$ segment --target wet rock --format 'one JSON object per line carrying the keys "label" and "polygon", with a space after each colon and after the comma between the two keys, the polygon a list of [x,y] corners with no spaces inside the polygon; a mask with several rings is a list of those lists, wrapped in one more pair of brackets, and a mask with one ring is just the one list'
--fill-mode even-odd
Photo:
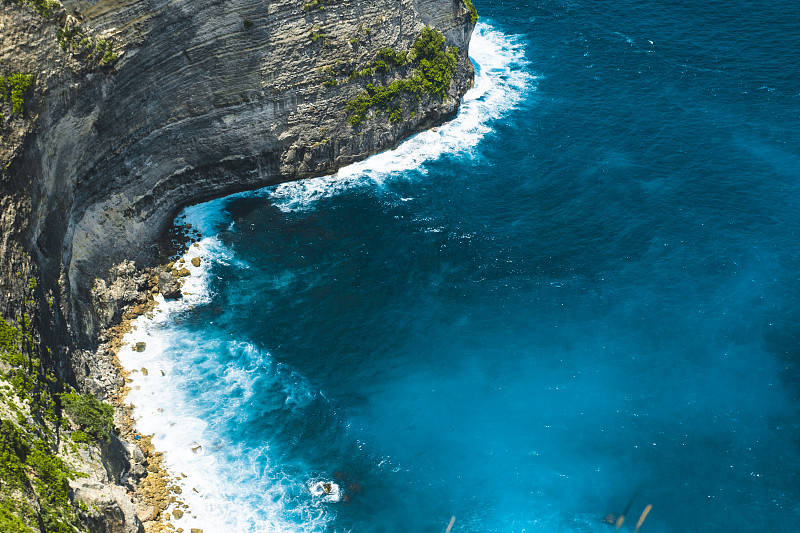
{"label": "wet rock", "polygon": [[158,274],[158,287],[165,299],[178,299],[182,296],[180,283],[176,277],[171,271],[164,271]]}
{"label": "wet rock", "polygon": [[177,272],[178,277],[186,277],[191,275],[191,273],[188,269],[184,267]]}
{"label": "wet rock", "polygon": [[132,347],[134,351],[139,352],[144,352],[146,348],[146,343],[144,342],[138,342]]}
{"label": "wet rock", "polygon": [[195,257],[191,259],[191,264],[195,267],[199,267],[201,263],[201,258],[199,257]]}
{"label": "wet rock", "polygon": [[184,513],[183,511],[179,509],[175,509],[172,513],[173,517],[176,519],[180,519],[183,517]]}

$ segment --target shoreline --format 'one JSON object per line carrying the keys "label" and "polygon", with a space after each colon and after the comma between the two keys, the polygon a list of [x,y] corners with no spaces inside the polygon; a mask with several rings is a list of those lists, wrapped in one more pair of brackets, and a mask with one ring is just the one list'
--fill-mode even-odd
{"label": "shoreline", "polygon": [[[133,487],[132,500],[137,517],[142,523],[145,533],[183,533],[184,529],[172,522],[189,512],[188,505],[181,499],[182,489],[179,483],[180,475],[169,471],[165,461],[164,452],[157,449],[153,442],[153,436],[137,432],[134,412],[137,406],[127,401],[134,373],[148,373],[147,368],[131,369],[125,367],[119,357],[120,351],[128,346],[125,336],[136,330],[135,322],[141,317],[152,317],[159,307],[157,296],[162,295],[162,275],[168,272],[180,287],[188,274],[178,269],[181,259],[150,267],[135,270],[138,275],[146,274],[148,281],[138,292],[138,297],[126,306],[119,321],[100,332],[96,353],[106,353],[109,357],[119,385],[108,390],[106,401],[115,408],[114,423],[119,429],[118,438],[129,445],[132,449],[141,451],[144,460],[138,462],[146,466],[143,471],[129,472],[139,478],[129,483]],[[191,234],[191,225],[173,224],[162,242],[165,246],[164,256],[182,258],[201,237],[198,233]],[[191,528],[191,533],[204,533],[203,529]],[[135,345],[132,350],[139,351]]]}
{"label": "shoreline", "polygon": [[[187,257],[193,246],[200,247],[203,236],[178,214],[160,243],[164,250],[155,266],[138,269],[135,275],[147,274],[148,282],[139,289],[138,299],[128,304],[119,321],[104,330],[99,337],[103,341],[98,350],[106,350],[111,359],[115,373],[120,377],[119,386],[110,391],[108,400],[115,408],[115,419],[121,430],[120,438],[142,450],[147,462],[147,473],[134,483],[135,508],[146,533],[178,532],[183,533],[209,533],[214,516],[200,517],[211,521],[191,528],[178,526],[191,516],[192,520],[198,520],[186,502],[193,489],[201,499],[205,497],[202,484],[192,487],[185,473],[177,471],[171,472],[164,451],[159,451],[154,444],[155,434],[148,435],[136,432],[137,423],[152,416],[149,411],[137,420],[134,412],[137,408],[129,399],[129,394],[138,387],[132,384],[137,376],[157,376],[159,369],[151,364],[144,363],[150,370],[139,364],[125,366],[122,362],[127,356],[120,358],[121,350],[134,348],[135,353],[149,350],[145,345],[139,351],[126,336],[135,332],[138,318],[153,318],[155,314],[164,311],[158,307],[172,301],[160,298],[163,282],[160,275],[166,272],[175,280],[187,281],[185,274],[195,275],[186,268],[200,267]],[[497,84],[489,70],[476,77],[473,96],[461,100],[458,113],[469,112],[468,120],[458,123],[455,132],[446,133],[457,118],[438,127],[418,133],[416,144],[406,148],[437,145],[436,155],[459,151],[478,142],[488,130],[480,126],[490,115],[484,111],[475,111],[475,106],[480,106],[478,98],[486,94],[495,94],[503,108],[512,107],[529,82],[528,76],[518,76],[506,84]],[[400,164],[387,169],[383,155],[397,152],[390,150],[377,155],[371,165],[364,161],[353,164],[353,170],[362,173],[377,162],[383,172],[391,172],[407,166],[419,164],[419,154],[415,152],[414,157],[401,157]],[[491,39],[476,33],[479,43],[482,38],[485,43],[478,51],[478,58],[493,57],[499,46]],[[303,184],[313,192],[321,184],[327,184],[331,177],[321,176],[316,178],[289,182],[295,184]],[[444,143],[440,145],[435,141],[445,134],[463,140],[456,146]],[[287,189],[283,194],[294,196],[294,186],[285,183],[276,190]],[[335,179],[346,183],[353,179],[351,175],[336,173]],[[518,56],[510,52],[502,68],[511,70],[510,61]],[[516,90],[510,94],[497,92],[507,85]],[[423,158],[427,160],[430,150],[423,150]],[[203,249],[202,263],[209,260]],[[193,447],[186,450],[196,454],[197,450]],[[293,207],[290,199],[287,209]],[[191,470],[184,471],[194,476]],[[182,454],[182,448],[175,453]],[[162,369],[161,375],[167,377]]]}

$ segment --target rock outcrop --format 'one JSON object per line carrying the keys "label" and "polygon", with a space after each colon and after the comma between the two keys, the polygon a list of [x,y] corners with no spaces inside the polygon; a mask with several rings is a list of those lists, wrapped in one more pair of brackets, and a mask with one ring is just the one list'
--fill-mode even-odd
{"label": "rock outcrop", "polygon": [[[180,297],[180,278],[186,274],[172,265],[143,273],[141,268],[153,265],[163,247],[165,231],[182,206],[230,193],[326,173],[393,146],[412,133],[439,124],[456,113],[460,98],[472,83],[472,66],[466,54],[475,16],[463,0],[65,0],[5,0],[0,6],[0,312],[1,318],[0,370],[20,383],[19,398],[33,390],[26,419],[42,426],[6,423],[15,409],[4,411],[4,430],[45,435],[40,445],[58,451],[57,424],[41,422],[42,412],[57,421],[58,394],[67,384],[98,398],[118,401],[126,380],[114,365],[113,353],[105,344],[97,348],[98,332],[153,302],[146,296],[160,290],[167,298]],[[92,474],[70,482],[72,508],[87,530],[95,532],[137,532],[163,508],[131,501],[131,489],[140,482],[162,502],[165,482],[152,449],[146,459],[138,447],[111,437],[107,444],[67,452],[63,441],[59,453],[85,454],[81,469]],[[403,80],[405,92],[416,72],[409,52],[427,26],[445,36],[446,65],[440,90],[402,94],[390,107],[370,106],[354,120],[347,103]],[[49,516],[29,482],[21,500],[40,523]],[[62,510],[56,518],[68,522],[71,511]]]}
{"label": "rock outcrop", "polygon": [[[460,98],[471,83],[472,67],[466,54],[472,26],[464,0],[245,0],[199,0],[170,2],[153,0],[64,1],[64,9],[56,8],[46,20],[26,6],[4,4],[0,10],[0,62],[7,72],[33,73],[35,82],[24,117],[11,119],[5,135],[2,218],[3,241],[14,241],[33,258],[46,289],[53,292],[77,341],[85,344],[108,321],[91,306],[95,278],[106,278],[111,267],[128,258],[141,266],[154,260],[157,241],[180,207],[190,203],[241,190],[325,173],[394,145],[413,132],[441,122],[456,112]],[[407,52],[426,25],[444,33],[448,45],[458,47],[457,66],[444,100],[430,96],[421,99],[396,122],[383,115],[354,126],[348,123],[344,105],[363,91],[367,83],[386,84],[404,72],[378,72],[334,85],[325,84],[332,74],[374,67],[377,51],[387,48]],[[99,57],[84,51],[100,43],[113,43],[113,54]],[[3,271],[9,273],[9,251],[0,247]]]}

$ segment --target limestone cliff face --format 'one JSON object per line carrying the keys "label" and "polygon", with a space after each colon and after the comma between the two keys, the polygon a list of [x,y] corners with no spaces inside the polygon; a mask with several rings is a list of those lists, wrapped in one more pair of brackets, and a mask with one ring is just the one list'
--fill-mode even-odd
{"label": "limestone cliff face", "polygon": [[[123,403],[125,378],[113,367],[114,337],[93,351],[99,330],[118,319],[124,304],[143,299],[142,291],[154,291],[154,278],[135,270],[154,263],[160,238],[178,210],[187,204],[238,191],[326,173],[392,146],[409,135],[453,116],[473,77],[467,50],[473,23],[463,0],[65,0],[4,0],[0,5],[0,319],[0,379],[14,379],[18,400],[0,400],[3,437],[31,434],[89,476],[70,481],[68,503],[56,510],[29,479],[25,490],[2,494],[0,506],[10,510],[31,529],[50,530],[44,519],[74,523],[93,533],[130,533],[157,530],[155,518],[168,501],[167,480],[157,466],[160,457],[149,443],[143,454]],[[368,83],[381,87],[413,75],[411,64],[378,65],[380,50],[408,51],[426,26],[437,29],[458,52],[444,96],[403,94],[391,114],[370,110],[352,126],[346,112],[347,103],[363,93]],[[66,383],[117,403],[116,421],[127,444],[110,435],[108,444],[74,448],[66,433],[59,440],[55,399]],[[15,488],[2,478],[0,485]]]}
{"label": "limestone cliff face", "polygon": [[[72,340],[86,344],[103,324],[89,304],[95,278],[106,278],[111,267],[127,258],[141,266],[153,260],[157,240],[178,210],[187,204],[236,191],[326,173],[394,145],[407,135],[452,117],[472,79],[472,67],[466,53],[473,24],[463,0],[331,0],[305,3],[301,0],[65,0],[46,20],[24,5],[0,5],[0,76],[20,71],[36,75],[24,117],[7,118],[0,155],[3,159],[0,258],[5,315],[22,296],[24,280],[33,275],[42,281],[36,294],[53,302],[53,321],[72,328]],[[367,82],[385,84],[408,73],[399,70],[346,80],[345,72],[372,67],[379,49],[408,50],[426,25],[439,30],[458,51],[457,66],[445,99],[430,97],[405,101],[404,120],[393,123],[380,114],[355,127],[348,123],[344,104],[362,92]],[[86,38],[112,41],[119,58],[106,62],[80,53],[80,34],[65,50],[59,45],[58,31],[78,27]],[[340,82],[330,87],[322,84],[336,72]]]}

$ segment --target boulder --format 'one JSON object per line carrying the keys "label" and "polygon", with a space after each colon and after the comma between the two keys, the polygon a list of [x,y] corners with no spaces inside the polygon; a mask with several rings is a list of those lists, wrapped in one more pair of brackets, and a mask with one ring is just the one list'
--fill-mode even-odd
{"label": "boulder", "polygon": [[125,490],[117,485],[107,485],[83,479],[79,479],[74,482],[73,488],[75,500],[84,502],[89,513],[83,518],[92,533],[144,533],[144,529],[138,517],[130,498]]}
{"label": "boulder", "polygon": [[158,288],[165,299],[177,299],[182,297],[180,282],[178,280],[170,271],[164,271],[158,274]]}

